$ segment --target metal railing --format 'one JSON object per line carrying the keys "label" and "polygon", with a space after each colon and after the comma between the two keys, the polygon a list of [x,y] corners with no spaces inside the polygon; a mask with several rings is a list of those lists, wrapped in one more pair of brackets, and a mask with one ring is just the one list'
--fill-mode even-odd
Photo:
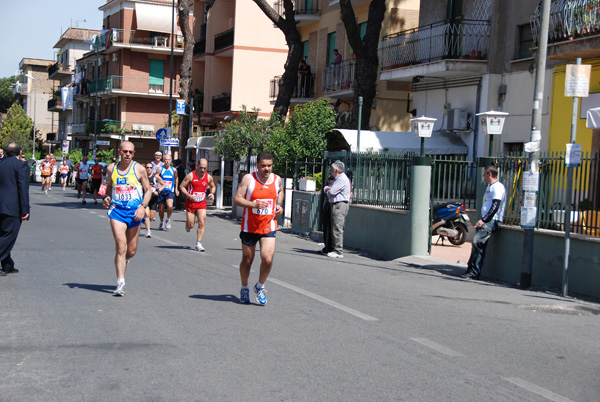
{"label": "metal railing", "polygon": [[345,163],[346,173],[352,182],[353,190],[352,204],[368,205],[394,209],[409,210],[410,202],[412,156],[411,154],[369,153],[325,152],[324,166],[330,166],[336,159]]}
{"label": "metal railing", "polygon": [[223,130],[207,130],[205,131],[197,131],[193,133],[191,137],[212,137],[216,135],[224,134],[227,131]]}
{"label": "metal railing", "polygon": [[193,52],[193,56],[196,57],[201,55],[205,53],[206,51],[206,38],[207,37],[203,36],[194,44]]}
{"label": "metal railing", "polygon": [[[564,206],[569,202],[571,203],[571,232],[600,237],[600,160],[597,154],[583,153],[580,166],[573,168],[573,191],[570,196],[566,193],[567,181],[567,170],[565,166],[564,153],[542,153],[539,170],[540,176],[537,200],[537,228],[556,230],[564,230],[563,224],[565,216]],[[498,159],[501,179],[506,189],[505,224],[520,225],[520,215],[523,202],[522,198],[522,189],[523,174],[527,169],[527,156],[506,154]]]}
{"label": "metal railing", "polygon": [[[296,84],[292,98],[316,98],[315,89],[315,85],[314,85],[316,78],[314,74],[309,75],[299,75]],[[279,92],[279,88],[281,84],[281,80],[282,76],[276,76],[270,81],[269,94],[271,101],[274,101],[277,97]]]}
{"label": "metal railing", "polygon": [[[150,84],[148,77],[134,77],[112,76],[107,76],[109,77],[89,81],[89,93],[100,92],[114,90],[152,94],[168,93],[168,81],[166,89],[164,85]],[[174,79],[174,85],[173,92],[174,94],[178,92],[178,81]]]}
{"label": "metal railing", "polygon": [[[47,105],[47,110],[58,109],[63,109],[63,103],[61,99],[55,99],[57,98],[48,100]],[[66,108],[71,111],[72,107],[71,107]]]}
{"label": "metal railing", "polygon": [[85,125],[85,132],[89,134],[94,133],[94,128],[96,129],[96,133],[99,134],[124,135],[124,134],[148,137],[152,137],[156,135],[156,130],[164,125],[163,124],[143,122],[125,121],[120,121],[109,119],[97,120],[99,121],[89,120]]}
{"label": "metal railing", "polygon": [[170,34],[160,35],[155,35],[148,31],[134,30],[112,29],[107,39],[114,44],[131,44],[148,46],[159,47],[170,47]]}
{"label": "metal railing", "polygon": [[329,92],[345,90],[349,90],[354,87],[355,73],[355,59],[350,59],[338,64],[332,64],[322,69],[322,91]]}
{"label": "metal railing", "polygon": [[[320,15],[319,0],[293,0],[292,2],[294,5],[294,15]],[[280,0],[274,3],[274,8],[276,12],[280,15],[284,15],[285,10],[284,9],[283,1]]]}
{"label": "metal railing", "polygon": [[26,95],[28,92],[28,84],[26,83],[17,82],[13,87],[13,96],[17,94]]}
{"label": "metal railing", "polygon": [[[548,38],[549,43],[566,41],[582,37],[600,34],[600,0],[560,0],[551,2]],[[535,45],[539,42],[539,35],[541,23],[541,2],[535,10],[530,19],[531,28]]]}
{"label": "metal railing", "polygon": [[223,94],[221,95],[213,96],[212,99],[212,111],[213,113],[229,111],[231,110],[231,95],[229,94]]}
{"label": "metal railing", "polygon": [[432,167],[431,196],[432,204],[436,204],[451,201],[460,201],[464,204],[466,208],[474,209],[476,206],[476,187],[477,183],[476,178],[477,163],[467,160],[465,156],[436,155],[432,155]]}
{"label": "metal railing", "polygon": [[487,59],[490,36],[490,22],[477,20],[463,20],[456,22],[443,22],[422,26],[386,36],[382,40],[379,47],[379,61],[381,69],[392,69],[414,64],[424,63],[446,59]]}
{"label": "metal railing", "polygon": [[231,28],[223,32],[215,35],[214,40],[214,50],[215,52],[219,50],[225,49],[225,48],[233,46],[234,38],[234,28]]}

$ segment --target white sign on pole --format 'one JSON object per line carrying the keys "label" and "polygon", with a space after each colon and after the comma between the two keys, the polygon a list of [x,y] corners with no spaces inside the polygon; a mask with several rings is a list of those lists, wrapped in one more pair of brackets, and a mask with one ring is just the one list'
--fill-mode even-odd
{"label": "white sign on pole", "polygon": [[179,115],[185,115],[186,101],[184,100],[177,100],[176,107],[176,114]]}
{"label": "white sign on pole", "polygon": [[581,164],[581,144],[574,144],[568,143],[566,144],[565,165],[568,167],[579,167]]}
{"label": "white sign on pole", "polygon": [[68,141],[64,140],[62,142],[62,152],[64,153],[68,153],[69,145]]}
{"label": "white sign on pole", "polygon": [[104,140],[97,140],[96,143],[97,145],[108,146],[110,145],[110,141]]}
{"label": "white sign on pole", "polygon": [[179,145],[179,140],[177,139],[164,139],[166,140],[161,140],[160,143],[161,146],[165,146],[178,147]]}
{"label": "white sign on pole", "polygon": [[566,68],[565,87],[564,96],[569,97],[589,97],[589,88],[591,72],[591,65],[587,64],[568,64]]}
{"label": "white sign on pole", "polygon": [[522,187],[523,191],[530,192],[537,192],[539,188],[539,172],[535,172],[527,171],[523,173],[523,183]]}

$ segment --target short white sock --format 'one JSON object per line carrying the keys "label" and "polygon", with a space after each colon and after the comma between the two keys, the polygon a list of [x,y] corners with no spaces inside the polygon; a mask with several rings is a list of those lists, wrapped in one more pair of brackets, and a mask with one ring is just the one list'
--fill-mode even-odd
{"label": "short white sock", "polygon": [[264,284],[259,282],[257,282],[256,285],[255,285],[257,289],[259,289],[264,288]]}
{"label": "short white sock", "polygon": [[249,290],[249,287],[247,286],[243,286],[242,285],[241,290]]}
{"label": "short white sock", "polygon": [[125,282],[124,278],[117,278],[117,284],[120,285],[124,285],[125,283]]}
{"label": "short white sock", "polygon": [[168,218],[167,217],[166,222],[170,222],[170,218]]}

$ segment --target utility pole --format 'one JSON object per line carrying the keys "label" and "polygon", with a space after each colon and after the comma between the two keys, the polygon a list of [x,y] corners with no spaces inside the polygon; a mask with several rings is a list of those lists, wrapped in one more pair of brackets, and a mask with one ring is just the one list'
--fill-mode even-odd
{"label": "utility pole", "polygon": [[[538,172],[539,162],[540,157],[539,153],[541,138],[541,132],[543,101],[543,90],[545,77],[550,9],[551,0],[542,0],[541,17],[541,21],[539,33],[534,92],[533,98],[532,121],[531,125],[530,142],[531,147],[528,159],[528,165],[530,172]],[[521,288],[528,289],[531,285],[532,266],[533,256],[534,227],[524,227],[524,234],[522,258],[520,282]]]}

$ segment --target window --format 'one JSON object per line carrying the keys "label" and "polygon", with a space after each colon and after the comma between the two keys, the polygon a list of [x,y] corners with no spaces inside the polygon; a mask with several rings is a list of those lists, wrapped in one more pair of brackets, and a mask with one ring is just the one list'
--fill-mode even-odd
{"label": "window", "polygon": [[328,33],[328,37],[327,58],[327,64],[331,64],[333,61],[334,57],[333,50],[335,49],[336,37],[336,33],[334,32],[329,34]]}
{"label": "window", "polygon": [[309,44],[309,41],[306,41],[302,42],[302,60],[308,61]]}
{"label": "window", "polygon": [[532,57],[530,48],[531,49],[533,45],[533,36],[531,31],[531,27],[529,24],[526,24],[518,26],[518,42],[516,59],[521,59],[528,58]]}
{"label": "window", "polygon": [[162,93],[164,84],[164,60],[150,59],[149,74],[149,92],[157,92]]}

